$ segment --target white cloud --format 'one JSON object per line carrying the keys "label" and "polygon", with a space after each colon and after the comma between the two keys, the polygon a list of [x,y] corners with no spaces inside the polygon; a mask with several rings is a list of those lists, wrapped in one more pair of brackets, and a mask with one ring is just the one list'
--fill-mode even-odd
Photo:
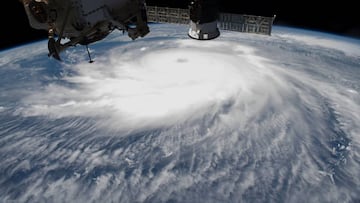
{"label": "white cloud", "polygon": [[[65,76],[63,80],[72,84],[70,88],[60,84],[51,84],[41,91],[37,91],[23,101],[25,108],[22,113],[29,116],[38,115],[48,115],[56,118],[74,116],[99,117],[103,118],[102,124],[128,129],[146,127],[156,127],[167,126],[193,118],[200,118],[210,106],[219,105],[237,95],[239,91],[251,91],[256,82],[270,71],[263,67],[261,58],[253,55],[253,49],[239,45],[234,46],[229,43],[188,43],[187,39],[172,42],[178,48],[161,48],[154,44],[152,49],[139,53],[136,48],[124,54],[118,54],[119,48],[111,50],[93,64],[81,63],[74,66],[70,65],[66,68],[73,70],[74,74]],[[143,44],[139,42],[139,47]]]}
{"label": "white cloud", "polygon": [[[19,83],[29,89],[29,97],[19,97],[18,114],[0,118],[6,121],[0,128],[0,143],[4,143],[0,150],[0,170],[6,172],[7,176],[0,176],[0,182],[9,181],[15,185],[4,186],[4,200],[10,200],[11,191],[20,191],[19,201],[35,200],[77,202],[128,202],[141,201],[164,202],[168,200],[191,202],[198,200],[205,202],[223,202],[256,196],[261,201],[277,201],[279,197],[285,201],[298,200],[305,196],[307,201],[326,198],[333,202],[339,198],[350,199],[359,193],[352,186],[359,182],[359,92],[356,68],[348,67],[348,72],[326,60],[319,61],[304,51],[308,47],[294,39],[289,44],[287,38],[275,33],[272,37],[223,32],[224,38],[204,42],[184,39],[150,38],[154,36],[161,36],[166,28],[180,37],[185,29],[176,31],[172,25],[158,26],[160,31],[154,30],[147,39],[127,43],[116,38],[121,46],[105,45],[101,48],[94,46],[98,53],[95,63],[90,64],[78,59],[77,51],[67,53],[72,61],[63,67],[60,79],[42,76],[52,73],[34,72],[32,80],[44,79],[47,86],[42,86],[37,83]],[[347,61],[338,61],[340,65],[356,64],[357,60],[348,56]],[[140,129],[140,133],[113,132],[112,130],[124,130]],[[316,46],[317,51],[327,57],[328,51]],[[331,56],[345,56],[336,52]],[[57,120],[48,117],[62,118]],[[263,195],[257,191],[264,191]]]}
{"label": "white cloud", "polygon": [[286,39],[295,40],[306,44],[312,46],[318,46],[334,50],[338,50],[342,52],[351,56],[360,57],[360,39],[355,39],[332,35],[325,33],[295,29],[291,29],[281,28],[286,31],[276,35]]}

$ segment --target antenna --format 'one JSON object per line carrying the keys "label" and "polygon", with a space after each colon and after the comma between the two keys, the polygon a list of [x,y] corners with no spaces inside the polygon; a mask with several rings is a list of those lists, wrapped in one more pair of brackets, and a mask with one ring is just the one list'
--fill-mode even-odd
{"label": "antenna", "polygon": [[93,63],[94,62],[91,57],[89,50],[88,45],[84,45],[86,46],[86,48],[89,58],[89,63]]}

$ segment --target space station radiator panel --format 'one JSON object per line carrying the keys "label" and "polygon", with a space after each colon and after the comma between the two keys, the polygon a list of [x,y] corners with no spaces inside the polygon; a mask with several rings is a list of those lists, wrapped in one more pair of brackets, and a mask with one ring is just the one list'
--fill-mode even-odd
{"label": "space station radiator panel", "polygon": [[[272,26],[276,16],[269,17],[250,15],[235,14],[229,13],[220,13],[218,20],[218,28],[223,30],[227,30],[241,32],[253,33],[260,34],[271,35],[272,30]],[[164,23],[183,24],[190,24],[190,10],[188,9],[173,8],[152,6],[146,6],[147,12],[148,22]]]}

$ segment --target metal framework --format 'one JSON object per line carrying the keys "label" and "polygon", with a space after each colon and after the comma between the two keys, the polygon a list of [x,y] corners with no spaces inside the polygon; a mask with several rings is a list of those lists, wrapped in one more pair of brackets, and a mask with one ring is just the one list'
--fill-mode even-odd
{"label": "metal framework", "polygon": [[[260,34],[271,35],[272,30],[272,26],[276,16],[270,17],[250,15],[235,14],[229,13],[219,13],[218,24],[219,29],[226,30],[241,32],[253,33]],[[188,9],[171,8],[165,7],[147,6],[147,13],[149,22],[165,23],[184,24],[190,24],[190,10]]]}
{"label": "metal framework", "polygon": [[276,16],[270,17],[259,16],[249,15],[234,14],[228,13],[220,13],[218,21],[218,26],[220,29],[227,30],[242,32],[253,33],[260,34],[271,35],[273,22],[274,21]]}
{"label": "metal framework", "polygon": [[190,13],[189,9],[171,8],[165,7],[147,6],[146,8],[147,12],[148,22],[168,23],[181,24],[189,24],[190,18]]}

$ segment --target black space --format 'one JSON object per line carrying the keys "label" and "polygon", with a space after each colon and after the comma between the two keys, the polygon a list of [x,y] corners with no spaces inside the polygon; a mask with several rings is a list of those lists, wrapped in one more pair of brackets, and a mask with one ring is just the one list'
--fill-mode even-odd
{"label": "black space", "polygon": [[[275,25],[284,25],[321,31],[347,36],[358,38],[360,39],[360,12],[355,1],[346,0],[338,1],[307,0],[297,1],[289,1],[285,2],[270,0],[267,1],[263,0],[252,1],[254,0],[241,1],[219,0],[219,7],[221,12],[228,12],[245,14],[271,16],[276,15]],[[0,8],[0,23],[1,27],[0,38],[0,49],[3,49],[19,45],[24,43],[47,38],[47,31],[36,30],[30,27],[23,6],[18,0],[6,0]],[[152,5],[187,8],[187,0],[147,0],[147,5]]]}

